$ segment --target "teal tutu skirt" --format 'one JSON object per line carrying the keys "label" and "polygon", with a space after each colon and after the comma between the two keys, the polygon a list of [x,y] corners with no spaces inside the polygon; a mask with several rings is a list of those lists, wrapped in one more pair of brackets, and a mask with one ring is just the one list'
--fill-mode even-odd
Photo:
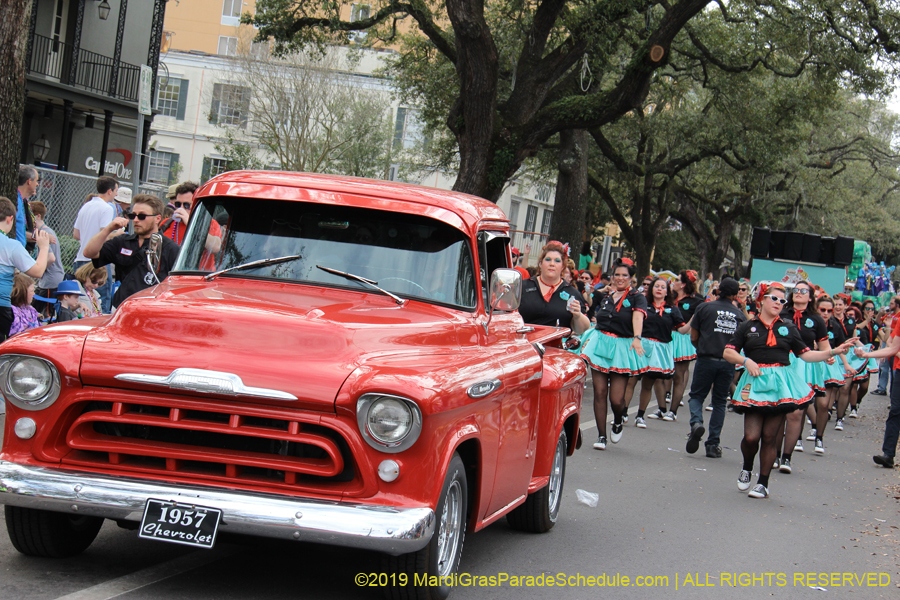
{"label": "teal tutu skirt", "polygon": [[581,356],[591,368],[604,373],[611,373],[629,376],[637,376],[647,371],[648,365],[646,350],[648,345],[644,344],[645,354],[642,358],[630,347],[634,338],[623,338],[591,328],[582,335]]}
{"label": "teal tutu skirt", "polygon": [[845,378],[843,363],[839,356],[835,358],[834,364],[820,363],[823,365],[825,372],[825,388],[831,388],[840,387],[844,384]]}
{"label": "teal tutu skirt", "polygon": [[808,383],[818,395],[825,392],[825,363],[821,362],[810,363],[805,361],[791,353],[791,368],[795,369],[802,380]]}
{"label": "teal tutu skirt", "polygon": [[[853,381],[861,381],[867,379],[871,373],[879,371],[875,360],[870,358],[869,359],[857,357],[855,353],[851,351],[847,356],[848,361],[853,369],[859,372],[853,377]],[[871,344],[863,346],[864,351],[872,351],[872,345]]]}
{"label": "teal tutu skirt", "polygon": [[759,377],[753,377],[746,370],[738,382],[732,401],[735,412],[742,413],[746,412],[772,414],[787,413],[806,406],[813,400],[814,391],[810,384],[803,380],[795,368],[788,366],[767,366],[760,368],[761,373]]}
{"label": "teal tutu skirt", "polygon": [[689,334],[682,334],[677,332],[673,332],[672,337],[673,339],[671,344],[673,349],[674,362],[684,362],[693,360],[697,358],[696,349],[692,343]]}
{"label": "teal tutu skirt", "polygon": [[[739,373],[743,372],[745,368],[742,364],[738,364],[736,365],[735,366],[735,370]],[[746,359],[746,355],[745,355],[743,350],[740,350],[740,355]]]}
{"label": "teal tutu skirt", "polygon": [[645,338],[642,343],[645,353],[645,357],[648,367],[645,376],[653,378],[666,379],[673,377],[674,371],[674,360],[672,344]]}

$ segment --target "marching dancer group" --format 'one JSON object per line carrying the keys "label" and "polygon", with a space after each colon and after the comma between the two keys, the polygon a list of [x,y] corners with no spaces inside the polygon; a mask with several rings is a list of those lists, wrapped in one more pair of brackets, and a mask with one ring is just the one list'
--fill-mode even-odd
{"label": "marching dancer group", "polygon": [[[697,294],[697,272],[684,270],[671,285],[665,277],[648,278],[641,287],[634,287],[634,265],[628,258],[615,261],[608,286],[599,278],[577,277],[578,287],[565,283],[565,248],[554,242],[544,248],[535,277],[526,281],[520,312],[527,323],[567,326],[581,338],[580,354],[591,370],[598,437],[592,448],[603,451],[622,440],[628,407],[637,379],[641,379],[636,427],[647,428],[646,418],[674,422],[688,382],[689,368],[694,363],[689,399],[691,418],[685,451],[695,454],[705,433],[703,407],[706,397],[713,392],[705,455],[714,459],[722,456],[719,438],[727,409],[743,415],[742,464],[736,486],[753,498],[768,498],[770,471],[791,473],[793,452],[803,451],[802,434],[806,421],[812,426],[807,440],[814,442],[814,453],[825,455],[824,433],[832,417],[837,431],[843,430],[845,417],[857,418],[859,404],[868,391],[869,374],[879,371],[874,359],[894,356],[900,349],[900,319],[895,319],[894,335],[882,350],[874,349],[885,336],[876,320],[874,302],[852,303],[844,293],[830,297],[807,281],[796,284],[789,295],[782,284],[761,285],[756,297],[750,298],[750,282],[724,278],[707,302]],[[900,430],[900,388],[888,419],[882,455],[873,458],[878,465],[892,467]],[[750,481],[758,454],[759,476],[755,485]],[[655,393],[657,405],[647,414],[647,408]],[[607,429],[611,409],[611,429]]]}

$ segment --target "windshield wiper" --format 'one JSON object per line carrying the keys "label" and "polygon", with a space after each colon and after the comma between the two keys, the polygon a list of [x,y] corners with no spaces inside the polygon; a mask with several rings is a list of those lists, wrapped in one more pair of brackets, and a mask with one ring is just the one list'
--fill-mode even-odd
{"label": "windshield wiper", "polygon": [[208,281],[217,276],[228,272],[238,270],[287,262],[301,258],[301,255],[292,255],[275,258],[262,259],[234,266],[207,275],[203,278]]}
{"label": "windshield wiper", "polygon": [[350,280],[354,280],[366,284],[392,298],[401,306],[405,304],[406,300],[401,298],[390,292],[378,286],[376,281],[370,280],[357,275],[318,265],[316,267],[326,272],[343,277]]}

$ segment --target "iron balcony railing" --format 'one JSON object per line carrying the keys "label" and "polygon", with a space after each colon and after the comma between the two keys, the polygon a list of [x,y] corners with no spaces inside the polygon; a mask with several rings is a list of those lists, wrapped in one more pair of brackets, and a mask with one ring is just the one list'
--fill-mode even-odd
{"label": "iron balcony railing", "polygon": [[37,34],[33,35],[29,73],[42,75],[65,84],[127,101],[137,102],[140,71],[139,66],[121,61],[93,52]]}

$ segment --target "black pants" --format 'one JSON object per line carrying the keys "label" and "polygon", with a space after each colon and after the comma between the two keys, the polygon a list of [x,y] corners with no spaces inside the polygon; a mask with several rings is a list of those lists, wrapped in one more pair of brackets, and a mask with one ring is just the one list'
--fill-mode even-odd
{"label": "black pants", "polygon": [[890,407],[885,426],[885,430],[882,450],[884,455],[892,458],[895,456],[898,442],[898,438],[900,438],[900,370],[892,370],[892,381],[890,393]]}
{"label": "black pants", "polygon": [[9,333],[14,319],[14,315],[11,307],[0,307],[0,341],[5,340],[9,337]]}

